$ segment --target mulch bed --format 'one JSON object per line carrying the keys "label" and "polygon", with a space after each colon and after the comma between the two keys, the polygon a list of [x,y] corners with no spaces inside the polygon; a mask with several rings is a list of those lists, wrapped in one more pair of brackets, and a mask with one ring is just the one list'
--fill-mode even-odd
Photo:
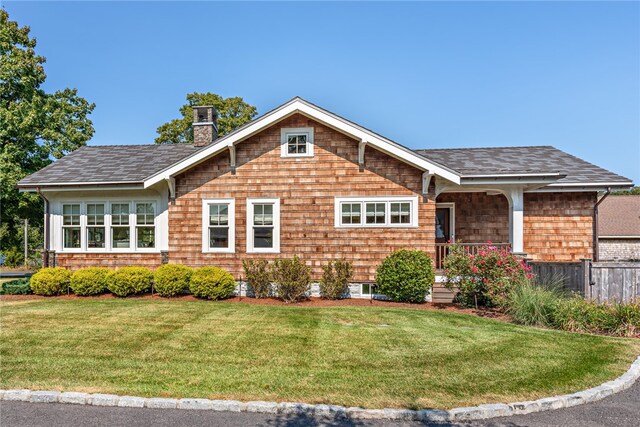
{"label": "mulch bed", "polygon": [[[489,308],[481,308],[477,309],[459,307],[451,304],[435,304],[427,302],[418,304],[393,302],[389,301],[350,298],[339,300],[329,300],[313,297],[297,303],[287,303],[275,298],[258,299],[249,297],[234,297],[220,301],[216,303],[235,304],[247,304],[277,306],[306,307],[339,307],[348,306],[398,308],[443,311],[461,313],[509,322],[511,318],[495,309]],[[67,295],[48,297],[33,295],[0,295],[0,301],[12,301],[46,299],[74,300],[79,299],[109,299],[120,298],[110,294],[88,297],[84,297],[71,294]],[[169,298],[160,297],[156,294],[143,294],[143,295],[127,297],[127,299],[172,301],[197,301],[200,300],[191,295]]]}

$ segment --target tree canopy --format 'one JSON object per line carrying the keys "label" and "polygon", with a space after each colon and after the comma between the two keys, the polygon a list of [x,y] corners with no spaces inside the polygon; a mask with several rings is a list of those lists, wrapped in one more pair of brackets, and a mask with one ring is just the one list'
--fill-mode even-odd
{"label": "tree canopy", "polygon": [[236,97],[224,98],[220,95],[208,92],[206,93],[199,93],[195,92],[186,95],[187,103],[180,107],[181,118],[172,120],[162,125],[157,128],[158,137],[154,140],[158,144],[162,144],[193,143],[193,131],[192,126],[193,118],[192,107],[200,105],[212,105],[217,109],[218,115],[218,136],[223,136],[231,132],[237,128],[251,121],[257,115],[257,108],[247,103],[240,97]]}
{"label": "tree canopy", "polygon": [[640,186],[635,186],[628,190],[625,190],[615,191],[610,194],[613,195],[640,195]]}
{"label": "tree canopy", "polygon": [[10,20],[7,11],[0,9],[0,150],[1,204],[0,248],[5,254],[10,251],[21,253],[22,244],[21,221],[27,218],[31,224],[37,226],[31,236],[31,244],[35,246],[41,244],[41,236],[37,227],[42,225],[43,215],[42,202],[36,194],[19,193],[15,186],[19,180],[47,165],[55,158],[59,158],[85,144],[93,135],[94,129],[88,116],[96,106],[77,95],[77,90],[68,88],[48,94],[41,87],[46,78],[43,65],[47,58],[36,54],[36,39],[29,36],[30,27],[20,27],[17,22]]}

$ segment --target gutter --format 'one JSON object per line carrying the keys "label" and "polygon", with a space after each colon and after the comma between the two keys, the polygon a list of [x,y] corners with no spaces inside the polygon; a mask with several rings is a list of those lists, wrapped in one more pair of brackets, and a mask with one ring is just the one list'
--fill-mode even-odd
{"label": "gutter", "polygon": [[607,187],[606,193],[598,200],[594,206],[593,223],[593,258],[595,262],[599,261],[599,244],[598,237],[599,232],[598,221],[598,208],[600,204],[604,201],[611,192],[611,188]]}
{"label": "gutter", "polygon": [[44,246],[43,267],[49,267],[49,258],[50,236],[50,203],[49,201],[40,190],[40,187],[36,187],[36,191],[39,196],[43,199],[45,208],[44,211]]}

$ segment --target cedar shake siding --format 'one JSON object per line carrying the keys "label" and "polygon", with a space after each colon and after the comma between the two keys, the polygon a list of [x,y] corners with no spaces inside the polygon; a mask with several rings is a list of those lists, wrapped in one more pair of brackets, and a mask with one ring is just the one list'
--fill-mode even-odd
{"label": "cedar shake siding", "polygon": [[502,195],[488,195],[484,192],[475,192],[473,193],[447,193],[439,195],[437,199],[438,203],[455,202],[455,240],[467,243],[485,243],[489,241],[496,243],[509,243],[509,206],[506,197]]}
{"label": "cedar shake siding", "polygon": [[67,253],[61,252],[55,254],[56,266],[63,267],[74,270],[91,267],[99,267],[116,268],[128,266],[142,266],[154,269],[161,265],[161,253],[129,253],[125,254],[109,253]]}
{"label": "cedar shake siding", "polygon": [[583,258],[592,258],[593,252],[593,220],[594,206],[596,202],[596,193],[531,193],[525,194],[524,203],[524,249],[530,259],[544,261],[577,261]]}
{"label": "cedar shake siding", "polygon": [[[332,259],[344,258],[354,263],[354,282],[374,281],[377,266],[392,251],[403,248],[424,250],[433,257],[435,253],[435,204],[432,197],[427,202],[420,196],[422,172],[372,148],[366,148],[364,171],[359,171],[357,141],[300,114],[295,114],[236,145],[237,174],[231,174],[229,152],[222,153],[198,165],[176,177],[176,203],[169,206],[169,262],[193,266],[214,265],[227,269],[238,279],[243,278],[242,260],[259,258],[272,259],[297,255],[312,267],[313,280],[321,278],[323,264]],[[334,220],[334,197],[391,196],[418,196],[418,228],[336,228]],[[280,198],[280,254],[246,254],[246,198]],[[202,253],[202,199],[235,198],[235,254]],[[281,158],[281,128],[295,128],[314,127],[314,157]]]}

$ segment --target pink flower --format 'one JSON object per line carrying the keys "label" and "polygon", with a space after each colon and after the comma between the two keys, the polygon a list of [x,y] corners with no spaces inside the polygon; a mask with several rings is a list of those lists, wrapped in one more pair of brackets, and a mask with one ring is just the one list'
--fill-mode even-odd
{"label": "pink flower", "polygon": [[492,243],[489,239],[487,242],[487,245],[492,245]]}

